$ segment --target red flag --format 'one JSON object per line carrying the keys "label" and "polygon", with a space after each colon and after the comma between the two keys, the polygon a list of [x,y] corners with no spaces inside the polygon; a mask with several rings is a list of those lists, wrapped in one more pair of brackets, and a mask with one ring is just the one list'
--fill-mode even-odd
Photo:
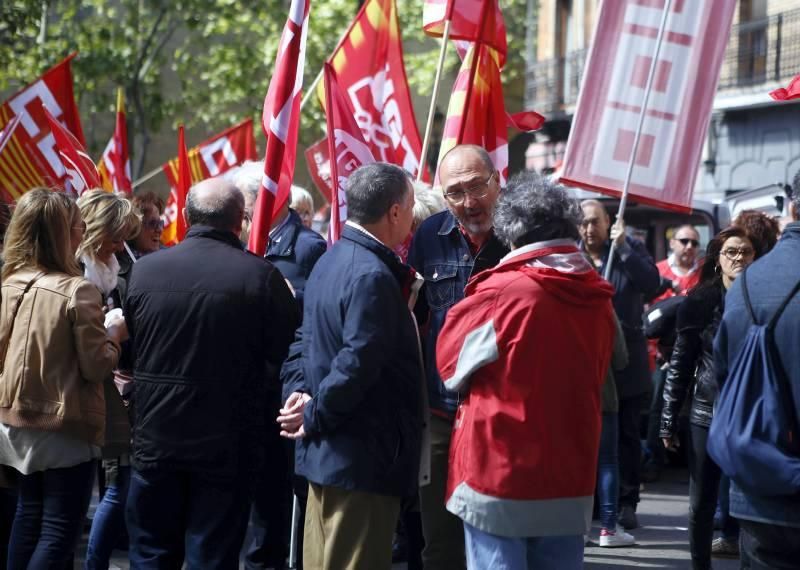
{"label": "red flag", "polygon": [[657,62],[653,60],[655,41],[667,0],[618,0],[602,3],[565,154],[561,182],[615,196],[621,196],[633,151],[633,143],[642,109],[647,81],[651,68],[655,66],[654,78],[637,149],[629,189],[632,200],[682,212],[690,211],[699,162],[704,145],[719,75],[737,2],[733,0],[716,0],[712,2],[672,2]]}
{"label": "red flag", "polygon": [[451,20],[450,39],[455,40],[462,40],[487,44],[499,52],[500,68],[504,66],[507,50],[506,32],[503,17],[497,0],[425,0],[423,8],[423,29],[426,34],[437,37],[443,37],[445,21]]}
{"label": "red flag", "polygon": [[101,188],[100,177],[95,165],[91,158],[86,152],[81,143],[45,108],[44,113],[55,141],[55,147],[65,170],[62,180],[62,184],[65,191],[80,196],[84,191],[97,188]]}
{"label": "red flag", "polygon": [[55,149],[55,140],[44,114],[42,104],[46,105],[50,112],[65,125],[81,144],[85,145],[78,111],[74,98],[70,61],[77,54],[72,54],[46,72],[38,79],[13,95],[0,106],[0,130],[18,116],[21,120],[21,128],[17,128],[0,154],[0,198],[6,201],[14,201],[31,188],[39,186],[54,186],[59,184],[65,173],[64,167]]}
{"label": "red flag", "polygon": [[0,154],[2,154],[3,150],[10,140],[21,120],[21,115],[17,115],[2,129],[0,129]]}
{"label": "red flag", "polygon": [[796,75],[786,88],[780,88],[773,91],[769,94],[774,100],[785,101],[792,100],[800,98],[800,75]]}
{"label": "red flag", "polygon": [[534,112],[524,112],[509,116],[505,109],[500,71],[500,53],[485,44],[470,44],[455,82],[451,96],[440,149],[439,162],[446,153],[458,144],[476,144],[486,149],[501,177],[500,183],[504,185],[508,174],[508,142],[507,127],[513,126],[522,130],[535,130],[541,127],[545,118]]}
{"label": "red flag", "polygon": [[[256,159],[252,119],[248,119],[231,127],[189,150],[187,154],[191,176],[191,185],[207,178],[220,175],[247,160]],[[174,158],[162,166],[171,188],[163,216],[164,228],[161,239],[164,245],[176,245],[178,232],[177,227],[180,211],[177,201],[179,169],[179,159]]]}
{"label": "red flag", "polygon": [[268,236],[274,213],[282,207],[289,198],[293,179],[300,114],[301,95],[310,0],[292,0],[289,15],[282,35],[275,68],[264,103],[262,118],[262,127],[267,138],[265,155],[264,172],[260,191],[255,205],[253,223],[247,249],[262,257],[266,251]]}
{"label": "red flag", "polygon": [[[403,60],[402,42],[395,0],[367,0],[364,4],[345,35],[328,60],[332,64],[338,84],[344,94],[348,97],[364,139],[369,146],[373,155],[381,161],[396,164],[416,177],[421,161],[422,142],[418,131]],[[324,85],[318,87],[319,99],[324,102]]]}
{"label": "red flag", "polygon": [[161,240],[166,245],[175,245],[184,239],[187,228],[183,213],[185,207],[186,197],[193,183],[190,164],[185,142],[184,126],[180,124],[178,134],[177,183],[171,190],[165,212],[166,221]]}
{"label": "red flag", "polygon": [[117,106],[115,130],[104,151],[97,168],[101,178],[102,186],[106,190],[121,193],[130,193],[132,190],[126,119],[124,103],[124,92],[122,88],[118,88],[117,95]]}
{"label": "red flag", "polygon": [[349,177],[358,167],[375,162],[375,159],[363,138],[359,127],[346,97],[339,87],[332,66],[326,62],[324,66],[324,81],[326,97],[326,109],[328,141],[333,195],[338,198],[332,202],[331,217],[329,229],[329,240],[332,244],[338,240],[347,217],[346,187]]}

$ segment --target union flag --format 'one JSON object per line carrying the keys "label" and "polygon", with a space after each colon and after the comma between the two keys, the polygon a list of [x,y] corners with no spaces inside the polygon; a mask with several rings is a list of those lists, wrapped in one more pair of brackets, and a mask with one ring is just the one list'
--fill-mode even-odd
{"label": "union flag", "polygon": [[124,92],[122,88],[118,88],[117,95],[117,104],[115,130],[104,151],[99,164],[97,166],[101,179],[102,187],[108,191],[128,194],[132,191],[130,162],[128,148],[126,117],[124,102]]}

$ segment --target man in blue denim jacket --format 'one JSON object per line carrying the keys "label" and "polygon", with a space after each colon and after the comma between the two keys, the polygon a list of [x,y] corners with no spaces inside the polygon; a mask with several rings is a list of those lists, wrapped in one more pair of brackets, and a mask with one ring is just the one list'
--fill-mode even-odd
{"label": "man in blue denim jacket", "polygon": [[409,253],[409,264],[422,274],[425,280],[415,311],[419,322],[425,332],[423,339],[426,376],[431,417],[430,427],[431,439],[430,483],[420,488],[421,511],[425,541],[423,559],[426,570],[457,570],[465,568],[463,523],[445,509],[445,491],[451,430],[458,402],[457,394],[445,390],[436,366],[436,343],[448,310],[464,297],[464,288],[471,277],[483,270],[495,266],[508,250],[494,235],[492,225],[493,209],[500,191],[499,176],[488,153],[482,148],[474,145],[460,145],[451,150],[442,160],[439,169],[439,176],[448,209],[425,220],[416,231]]}

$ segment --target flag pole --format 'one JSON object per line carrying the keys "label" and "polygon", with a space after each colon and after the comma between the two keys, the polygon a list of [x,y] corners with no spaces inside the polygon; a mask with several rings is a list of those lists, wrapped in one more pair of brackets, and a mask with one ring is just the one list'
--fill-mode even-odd
{"label": "flag pole", "polygon": [[301,101],[300,108],[301,112],[305,106],[308,101],[316,90],[317,86],[322,78],[323,76],[323,68],[319,72],[310,86],[308,90]]}
{"label": "flag pole", "polygon": [[[664,6],[655,45],[654,53],[645,87],[643,100],[639,116],[625,178],[621,200],[615,221],[615,225],[624,221],[624,216],[627,204],[630,186],[641,134],[654,79],[657,64],[672,0],[666,0]],[[614,255],[616,248],[616,241],[612,241],[604,273],[604,278],[609,281],[614,260]]]}
{"label": "flag pole", "polygon": [[440,84],[440,80],[446,55],[450,32],[451,22],[451,18],[445,20],[439,59],[436,71],[425,131],[416,181],[421,181],[426,164],[428,148],[430,143],[430,138],[432,131],[433,121]]}
{"label": "flag pole", "polygon": [[156,176],[160,172],[162,171],[162,167],[159,167],[149,172],[132,183],[132,190]]}

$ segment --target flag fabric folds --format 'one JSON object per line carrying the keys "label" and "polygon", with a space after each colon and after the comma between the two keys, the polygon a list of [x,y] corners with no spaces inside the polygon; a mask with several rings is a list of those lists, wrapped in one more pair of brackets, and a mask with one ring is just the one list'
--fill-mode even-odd
{"label": "flag fabric folds", "polygon": [[775,100],[782,101],[794,100],[800,98],[800,75],[796,75],[791,81],[786,88],[781,88],[771,91],[769,95]]}
{"label": "flag fabric folds", "polygon": [[55,142],[55,147],[64,169],[64,173],[59,185],[68,193],[78,196],[82,195],[85,191],[101,187],[100,178],[94,162],[74,135],[70,132],[45,108],[44,113]]}
{"label": "flag fabric folds", "polygon": [[178,148],[176,185],[172,187],[165,211],[166,220],[161,239],[165,245],[175,245],[184,239],[187,228],[183,213],[188,192],[192,185],[192,174],[185,142],[185,135],[184,126],[180,124],[178,134]]}
{"label": "flag fabric folds", "polygon": [[132,193],[131,175],[127,133],[126,116],[124,100],[124,90],[118,87],[117,94],[116,122],[114,132],[105,149],[97,167],[100,174],[102,186],[105,190],[121,193]]}
{"label": "flag fabric folds", "polygon": [[288,18],[282,34],[274,71],[263,106],[262,126],[266,139],[264,174],[254,211],[253,223],[247,249],[262,257],[266,252],[269,232],[274,213],[282,207],[290,197],[291,185],[293,180],[300,115],[300,107],[310,0],[292,0]]}
{"label": "flag fabric folds", "polygon": [[360,166],[375,162],[375,158],[362,136],[347,98],[339,86],[332,66],[326,62],[324,66],[324,84],[325,88],[328,146],[332,185],[332,196],[337,198],[331,201],[331,218],[329,228],[329,242],[334,243],[338,240],[347,217],[347,209],[346,190],[349,177]]}
{"label": "flag fabric folds", "polygon": [[444,33],[445,22],[450,19],[451,25],[449,36],[451,40],[462,40],[487,44],[499,52],[500,68],[504,66],[507,50],[507,43],[505,26],[498,0],[425,0],[423,7],[423,29],[426,34],[437,37],[442,37]]}
{"label": "flag fabric folds", "polygon": [[[733,0],[696,0],[670,3],[667,18],[663,18],[666,0],[617,0],[602,3],[591,48],[586,64],[576,110],[565,154],[561,182],[618,197],[622,195],[631,162],[633,167],[628,188],[631,200],[681,212],[691,212],[692,197],[722,63],[737,2]],[[653,79],[635,154],[633,149],[651,70]],[[665,25],[663,40],[655,60],[657,35],[662,21]]]}
{"label": "flag fabric folds", "polygon": [[507,128],[511,126],[524,130],[536,130],[543,124],[544,118],[536,112],[526,112],[508,115],[505,109],[500,71],[501,61],[499,52],[487,44],[468,44],[463,61],[452,90],[440,148],[439,162],[449,150],[459,144],[476,144],[486,149],[501,177],[501,184],[505,184],[508,174],[508,139]]}
{"label": "flag fabric folds", "polygon": [[[248,160],[252,160],[256,158],[252,119],[247,119],[231,127],[187,151],[187,159],[191,179],[189,186],[207,178],[220,175]],[[177,199],[179,184],[179,159],[176,157],[163,165],[162,168],[171,188],[163,217],[165,229],[162,233],[162,244],[173,245],[177,243],[177,222],[180,210]]]}
{"label": "flag fabric folds", "polygon": [[[338,85],[348,99],[364,140],[378,160],[398,165],[414,176],[425,162],[421,160],[422,143],[417,126],[403,60],[403,52],[396,0],[367,0],[351,24],[347,32],[328,60],[333,67]],[[318,87],[318,95],[324,106],[324,85]]]}
{"label": "flag fabric folds", "polygon": [[16,116],[20,118],[19,127],[15,129],[0,153],[0,201],[15,202],[25,191],[38,186],[55,186],[60,184],[65,173],[64,167],[54,147],[55,141],[44,113],[42,104],[46,105],[52,115],[63,124],[82,146],[86,146],[74,96],[70,61],[77,55],[73,53],[45,72],[42,76],[13,95],[0,105],[0,129],[4,129]]}

